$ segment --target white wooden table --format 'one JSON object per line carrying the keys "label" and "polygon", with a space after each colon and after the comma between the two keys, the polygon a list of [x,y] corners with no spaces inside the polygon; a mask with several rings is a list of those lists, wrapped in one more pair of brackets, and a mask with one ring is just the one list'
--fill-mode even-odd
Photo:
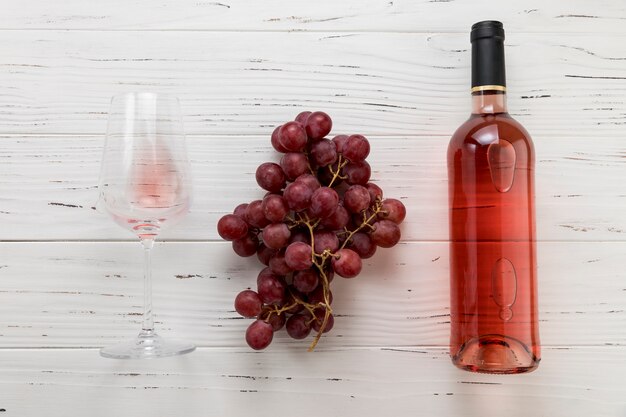
{"label": "white wooden table", "polygon": [[[626,4],[621,0],[501,1],[474,0],[248,1],[240,0],[155,2],[148,0],[81,1],[3,0],[0,23],[0,416],[321,416],[626,416],[626,33]],[[252,285],[259,266],[255,259],[241,261],[215,233],[216,219],[239,203],[262,196],[252,175],[259,162],[278,159],[268,143],[272,127],[305,109],[330,112],[338,133],[363,133],[371,137],[373,176],[389,196],[401,198],[409,209],[402,242],[395,250],[380,250],[357,280],[334,280],[336,324],[314,354],[305,353],[307,342],[294,342],[282,334],[266,352],[251,352],[242,338],[248,321],[238,319],[231,302],[238,291]],[[448,269],[445,152],[449,136],[469,112],[469,27],[473,22],[489,18],[503,20],[507,33],[507,64],[510,110],[532,133],[536,146],[541,327],[544,355],[538,372],[519,376],[477,375],[456,370],[447,359],[448,313]],[[97,348],[135,334],[141,318],[140,247],[129,235],[93,208],[109,96],[132,90],[167,91],[181,96],[195,175],[196,200],[191,215],[156,247],[155,307],[157,324],[163,335],[194,340],[201,348],[185,357],[139,362],[100,359]]]}

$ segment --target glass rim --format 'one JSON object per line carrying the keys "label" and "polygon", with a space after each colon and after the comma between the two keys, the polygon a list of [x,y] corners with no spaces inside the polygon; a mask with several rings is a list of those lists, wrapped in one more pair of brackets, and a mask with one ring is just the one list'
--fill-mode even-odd
{"label": "glass rim", "polygon": [[126,99],[130,97],[135,97],[141,99],[152,99],[156,101],[174,101],[180,104],[180,99],[175,95],[171,93],[158,92],[142,91],[132,91],[128,92],[116,94],[111,97],[111,102],[119,100]]}

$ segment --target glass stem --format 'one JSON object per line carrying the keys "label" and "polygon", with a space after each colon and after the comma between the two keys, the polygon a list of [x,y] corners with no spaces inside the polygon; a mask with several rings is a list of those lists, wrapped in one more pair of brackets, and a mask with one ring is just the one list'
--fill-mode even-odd
{"label": "glass stem", "polygon": [[154,325],[152,305],[152,278],[151,257],[152,249],[154,245],[154,238],[142,238],[141,240],[144,250],[144,308],[142,328],[142,333],[150,333],[154,332]]}

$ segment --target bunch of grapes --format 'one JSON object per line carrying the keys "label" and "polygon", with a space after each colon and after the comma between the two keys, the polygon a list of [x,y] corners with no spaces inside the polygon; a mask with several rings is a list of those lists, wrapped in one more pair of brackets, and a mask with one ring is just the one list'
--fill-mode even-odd
{"label": "bunch of grapes", "polygon": [[268,162],[261,164],[256,171],[256,181],[267,193],[263,199],[237,206],[232,214],[225,215],[218,221],[217,230],[223,239],[231,241],[235,252],[242,257],[256,256],[265,267],[257,277],[257,290],[244,290],[235,297],[235,310],[244,317],[256,319],[246,330],[246,341],[251,348],[258,350],[266,348],[273,340],[273,333],[285,327],[288,334],[295,339],[305,339],[313,330],[316,334],[308,350],[314,349],[322,334],[331,330],[334,322],[330,284],[336,274],[344,278],[353,278],[361,272],[363,259],[372,257],[378,247],[388,248],[397,244],[401,236],[399,225],[407,214],[404,205],[397,199],[384,199],[381,188],[370,182],[371,169],[366,159],[370,152],[370,144],[363,135],[339,135],[327,140],[332,126],[331,118],[325,112],[301,112],[295,119],[275,129],[271,137],[272,146],[283,155],[279,164]]}

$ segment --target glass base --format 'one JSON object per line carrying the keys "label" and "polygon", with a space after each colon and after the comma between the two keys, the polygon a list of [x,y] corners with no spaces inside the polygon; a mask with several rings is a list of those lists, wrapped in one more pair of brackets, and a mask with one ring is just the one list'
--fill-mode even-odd
{"label": "glass base", "polygon": [[115,345],[100,349],[100,355],[106,358],[119,359],[146,359],[167,357],[186,354],[195,350],[195,346],[189,343],[177,341],[172,341],[163,339],[153,331],[142,331],[135,339]]}
{"label": "glass base", "polygon": [[457,354],[452,356],[452,360],[455,365],[462,369],[474,372],[501,374],[512,374],[530,372],[537,369],[540,359],[535,356],[526,345],[517,339],[501,335],[492,334],[483,336],[471,340],[465,343]]}

